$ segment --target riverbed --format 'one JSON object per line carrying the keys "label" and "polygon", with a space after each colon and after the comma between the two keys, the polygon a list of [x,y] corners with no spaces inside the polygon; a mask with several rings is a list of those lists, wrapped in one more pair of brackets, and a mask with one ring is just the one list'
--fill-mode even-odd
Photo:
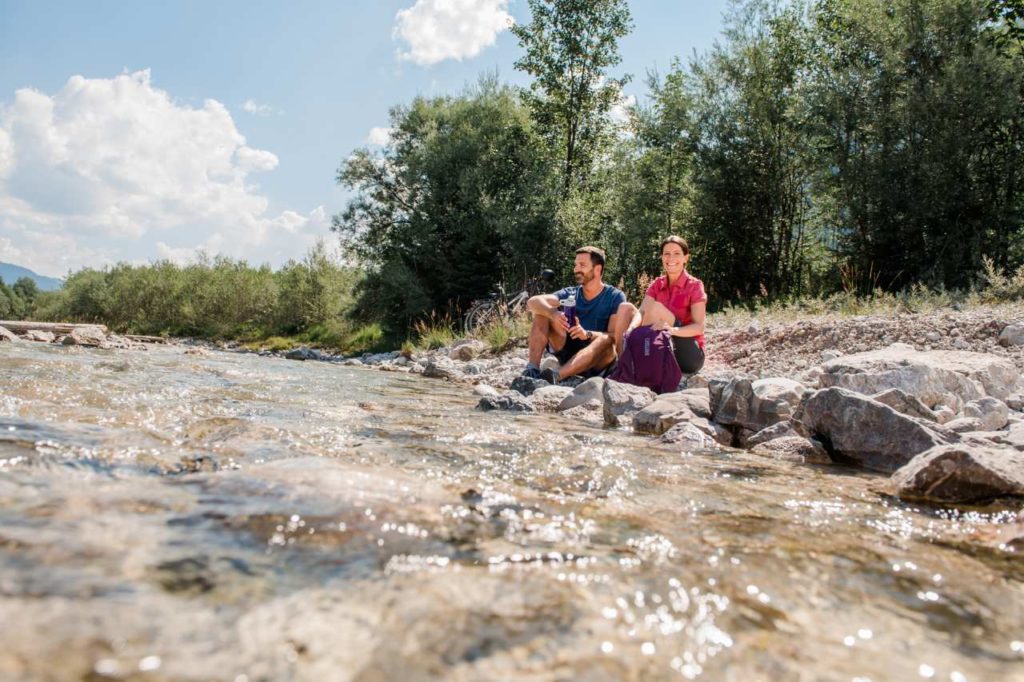
{"label": "riverbed", "polygon": [[483,413],[468,387],[408,374],[222,352],[187,353],[178,345],[123,352],[17,342],[0,349],[0,680],[672,680],[1024,680],[1024,566],[1018,545],[999,540],[1021,522],[1018,505],[941,509],[903,504],[880,493],[880,476],[835,466],[808,466],[731,450],[681,451],[637,434],[547,414]]}

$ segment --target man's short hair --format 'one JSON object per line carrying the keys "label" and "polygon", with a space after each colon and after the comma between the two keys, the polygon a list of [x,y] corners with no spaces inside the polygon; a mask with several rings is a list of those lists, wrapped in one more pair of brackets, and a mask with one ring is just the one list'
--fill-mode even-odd
{"label": "man's short hair", "polygon": [[592,246],[584,246],[577,249],[575,253],[577,254],[588,254],[590,257],[593,265],[601,265],[603,269],[605,262],[605,252],[598,247]]}

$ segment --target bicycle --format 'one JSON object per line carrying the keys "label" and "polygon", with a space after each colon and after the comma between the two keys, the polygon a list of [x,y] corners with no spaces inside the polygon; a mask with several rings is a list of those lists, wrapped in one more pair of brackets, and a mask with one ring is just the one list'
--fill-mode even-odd
{"label": "bicycle", "polygon": [[554,277],[554,272],[549,269],[542,269],[538,275],[528,279],[521,290],[509,299],[503,284],[499,283],[498,290],[485,299],[479,299],[472,302],[463,318],[464,333],[470,334],[497,319],[503,319],[517,315],[525,308],[526,303],[531,296],[547,292],[547,285]]}

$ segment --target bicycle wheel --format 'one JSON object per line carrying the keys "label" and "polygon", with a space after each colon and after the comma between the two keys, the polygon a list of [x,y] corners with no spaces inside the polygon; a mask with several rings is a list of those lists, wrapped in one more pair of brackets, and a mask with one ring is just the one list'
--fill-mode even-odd
{"label": "bicycle wheel", "polygon": [[498,306],[496,301],[482,301],[472,305],[464,317],[464,330],[466,334],[471,334],[498,317],[499,311]]}

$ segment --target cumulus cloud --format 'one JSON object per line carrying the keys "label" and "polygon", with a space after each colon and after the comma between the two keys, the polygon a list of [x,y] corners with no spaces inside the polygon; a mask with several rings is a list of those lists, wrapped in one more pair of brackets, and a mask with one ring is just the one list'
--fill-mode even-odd
{"label": "cumulus cloud", "polygon": [[[366,142],[371,145],[380,146],[386,146],[391,140],[392,129],[385,127],[372,127],[367,137]],[[2,153],[2,147],[0,147],[0,153]]]}
{"label": "cumulus cloud", "polygon": [[620,97],[618,101],[613,105],[609,112],[609,116],[616,125],[620,126],[624,126],[629,123],[630,117],[630,110],[637,105],[637,98],[633,95],[625,95]]}
{"label": "cumulus cloud", "polygon": [[274,108],[269,105],[259,103],[252,99],[247,99],[243,104],[243,110],[251,114],[258,116],[270,116],[275,113]]}
{"label": "cumulus cloud", "polygon": [[409,48],[399,52],[400,58],[422,65],[431,65],[447,59],[460,60],[473,57],[495,43],[498,34],[510,26],[512,19],[507,10],[508,0],[417,0],[415,6],[397,12],[393,36],[405,42]]}
{"label": "cumulus cloud", "polygon": [[167,92],[153,86],[149,70],[103,79],[72,78],[53,96],[31,89],[17,90],[12,103],[0,104],[0,260],[17,262],[45,274],[63,275],[69,268],[104,265],[118,260],[143,261],[156,257],[177,257],[196,248],[261,262],[277,263],[300,256],[326,229],[322,208],[305,214],[286,210],[275,216],[268,213],[269,202],[252,183],[252,175],[276,169],[279,159],[272,152],[249,147],[225,106],[211,98],[197,108],[177,102]]}

